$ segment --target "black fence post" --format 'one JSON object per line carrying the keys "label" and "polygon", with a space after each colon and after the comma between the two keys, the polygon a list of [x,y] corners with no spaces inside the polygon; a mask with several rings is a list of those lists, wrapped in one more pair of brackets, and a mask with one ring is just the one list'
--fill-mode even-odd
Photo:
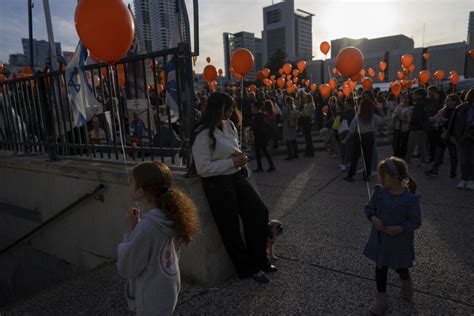
{"label": "black fence post", "polygon": [[50,161],[54,161],[58,160],[56,152],[57,148],[56,144],[55,127],[53,120],[53,116],[51,104],[50,104],[47,96],[47,92],[46,81],[51,77],[44,77],[42,78],[38,78],[39,88],[39,92],[40,100],[42,108],[44,114],[43,119],[44,117],[44,124],[46,131],[45,131],[47,147],[48,156]]}
{"label": "black fence post", "polygon": [[182,116],[181,121],[184,134],[184,142],[183,146],[185,150],[184,155],[187,167],[187,175],[190,176],[195,175],[195,171],[192,163],[191,162],[191,138],[193,134],[195,122],[194,95],[194,89],[192,73],[192,57],[189,44],[187,43],[178,43],[178,62],[177,77],[180,96],[179,95],[180,105],[180,111]]}

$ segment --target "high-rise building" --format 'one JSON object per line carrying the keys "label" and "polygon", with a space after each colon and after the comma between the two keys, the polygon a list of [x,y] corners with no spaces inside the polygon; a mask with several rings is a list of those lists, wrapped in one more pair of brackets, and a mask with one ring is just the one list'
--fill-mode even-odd
{"label": "high-rise building", "polygon": [[256,71],[263,69],[262,58],[262,40],[258,38],[255,38],[254,33],[251,33],[242,31],[234,34],[230,33],[223,33],[224,54],[225,72],[226,78],[230,78],[231,58],[233,52],[237,49],[241,48],[245,48],[251,51],[254,56],[254,66],[251,72],[246,75],[245,79],[252,81],[256,79]]}
{"label": "high-rise building", "polygon": [[[33,39],[33,52],[34,66],[45,66],[50,63],[50,45],[49,41]],[[29,65],[30,52],[30,48],[29,39],[22,38],[22,43],[24,55],[28,58],[28,64]],[[56,53],[58,57],[62,56],[61,44],[57,42],[55,43]]]}
{"label": "high-rise building", "polygon": [[148,52],[152,52],[152,41],[151,32],[150,15],[150,11],[149,0],[134,0],[134,6],[135,24],[137,33],[137,37],[139,41],[140,47]]}
{"label": "high-rise building", "polygon": [[[146,48],[147,52],[164,50],[169,48],[171,38],[176,21],[176,0],[134,0],[134,10],[137,32],[141,41],[142,47]],[[187,36],[184,25],[184,21],[182,21],[181,26],[183,41],[185,41]]]}
{"label": "high-rise building", "polygon": [[471,11],[469,15],[468,29],[467,40],[468,44],[470,44],[470,46],[474,46],[474,11]]}
{"label": "high-rise building", "polygon": [[342,38],[331,41],[331,58],[336,58],[340,50],[348,46],[353,46],[358,48],[365,54],[369,54],[376,53],[384,51],[389,51],[399,49],[414,49],[414,40],[404,35],[395,35],[392,36],[370,39],[365,38],[359,39]]}
{"label": "high-rise building", "polygon": [[286,0],[263,8],[264,29],[262,32],[263,54],[263,63],[266,64],[276,51],[280,49],[285,52],[289,60],[308,59],[312,58],[312,20],[313,14],[300,10],[295,13],[294,6],[294,0]]}
{"label": "high-rise building", "polygon": [[10,54],[9,57],[9,64],[12,66],[25,66],[29,65],[29,59],[26,55],[22,54]]}

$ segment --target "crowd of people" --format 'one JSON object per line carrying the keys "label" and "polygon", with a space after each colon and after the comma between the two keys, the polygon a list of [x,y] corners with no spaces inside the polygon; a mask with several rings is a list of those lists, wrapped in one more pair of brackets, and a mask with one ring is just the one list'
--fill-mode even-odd
{"label": "crowd of people", "polygon": [[[262,155],[267,159],[269,173],[276,170],[272,153],[282,143],[286,145],[286,160],[298,159],[299,155],[297,136],[304,137],[305,144],[304,157],[314,157],[315,153],[312,136],[316,130],[322,138],[327,150],[334,157],[341,156],[340,170],[348,173],[344,180],[353,181],[357,171],[363,172],[363,179],[368,180],[371,175],[376,175],[378,162],[377,145],[378,136],[391,137],[393,155],[406,161],[411,168],[425,168],[426,176],[437,177],[447,149],[450,157],[450,178],[456,178],[460,169],[461,179],[457,187],[463,189],[474,190],[474,154],[473,150],[474,138],[472,111],[474,90],[446,91],[436,86],[405,89],[398,97],[388,91],[359,89],[346,97],[335,93],[326,100],[316,91],[301,89],[291,95],[280,89],[248,91],[231,86],[226,89],[227,93],[234,98],[243,115],[244,143],[248,148],[253,146],[257,167],[254,172],[263,172]],[[210,91],[202,90],[197,95],[197,113],[205,110]],[[358,160],[362,156],[365,170],[358,170]]]}

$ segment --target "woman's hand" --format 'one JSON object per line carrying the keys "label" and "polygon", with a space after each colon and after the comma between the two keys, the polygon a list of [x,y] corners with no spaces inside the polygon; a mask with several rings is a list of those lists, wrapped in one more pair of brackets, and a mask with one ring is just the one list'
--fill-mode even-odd
{"label": "woman's hand", "polygon": [[381,219],[380,219],[376,216],[372,216],[371,218],[371,222],[372,222],[377,231],[381,232],[385,232],[385,228]]}
{"label": "woman's hand", "polygon": [[241,167],[245,166],[248,162],[249,160],[246,154],[242,153],[236,153],[232,159],[235,167]]}
{"label": "woman's hand", "polygon": [[128,230],[129,232],[133,231],[133,230],[140,219],[140,210],[137,208],[130,208],[126,213],[124,217],[125,222]]}
{"label": "woman's hand", "polygon": [[403,228],[402,230],[401,226],[388,226],[390,227],[385,227],[385,230],[384,228],[383,232],[388,235],[393,236],[397,235],[403,232]]}

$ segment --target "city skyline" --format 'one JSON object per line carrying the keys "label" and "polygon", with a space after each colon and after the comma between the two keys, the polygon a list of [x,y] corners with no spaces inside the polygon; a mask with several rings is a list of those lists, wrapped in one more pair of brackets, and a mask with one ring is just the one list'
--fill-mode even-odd
{"label": "city skyline", "polygon": [[[453,1],[426,1],[416,2],[407,0],[401,1],[374,1],[336,0],[328,4],[322,1],[295,0],[295,6],[316,15],[313,19],[313,54],[317,60],[323,57],[319,50],[319,44],[324,40],[329,41],[343,37],[356,38],[372,38],[402,34],[414,39],[416,47],[432,45],[466,41],[469,17],[469,11],[474,11],[474,4],[470,1],[459,0]],[[263,7],[271,5],[272,0],[244,0],[237,3],[229,1],[201,0],[200,5],[200,55],[195,69],[199,74],[206,63],[206,57],[211,57],[213,64],[218,68],[224,68],[222,33],[227,32],[235,33],[242,31],[254,33],[259,38],[263,29]],[[6,0],[2,4],[2,11],[0,15],[0,40],[3,44],[0,53],[0,61],[8,63],[8,54],[22,53],[21,38],[28,37],[26,2]],[[51,1],[51,7],[55,41],[60,42],[64,51],[73,51],[78,40],[74,25],[73,18],[76,1],[72,0]],[[46,39],[42,1],[37,0],[33,9],[34,39]],[[187,0],[188,10],[192,11],[192,1]],[[244,14],[247,18],[235,15],[235,11]],[[133,0],[128,0],[124,3],[133,5]],[[419,18],[419,12],[423,12],[425,17]],[[237,9],[244,6],[246,10]]]}

